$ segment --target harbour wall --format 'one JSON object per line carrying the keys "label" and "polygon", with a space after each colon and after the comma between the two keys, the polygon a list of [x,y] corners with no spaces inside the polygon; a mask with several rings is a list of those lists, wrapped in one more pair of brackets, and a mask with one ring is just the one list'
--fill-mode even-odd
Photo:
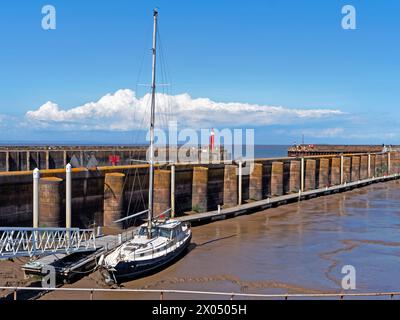
{"label": "harbour wall", "polygon": [[69,163],[73,162],[75,166],[79,167],[96,166],[107,166],[112,164],[112,157],[116,157],[116,161],[118,165],[131,165],[131,159],[145,159],[147,147],[133,147],[125,146],[111,147],[93,146],[61,147],[52,146],[32,147],[34,146],[26,147],[23,146],[19,147],[13,146],[11,147],[0,147],[0,172],[27,171],[37,168],[41,170],[58,169],[63,168]]}
{"label": "harbour wall", "polygon": [[[172,172],[170,165],[157,166],[155,173],[155,214],[159,214],[170,208],[173,198],[176,216],[198,213],[215,210],[220,206],[226,208],[249,202],[338,185],[374,177],[382,177],[387,175],[400,173],[400,152],[389,152],[387,153],[352,154],[293,158],[256,159],[253,164],[243,163],[243,169],[239,171],[239,163],[201,164],[177,164]],[[121,166],[88,168],[74,168],[72,174],[72,227],[89,228],[100,226],[125,227],[139,221],[134,219],[116,224],[116,220],[146,209],[148,198],[148,165]],[[32,227],[33,180],[31,171],[0,173],[0,226]],[[39,226],[44,227],[65,227],[65,169],[41,170]],[[245,167],[251,166],[253,170],[247,176]],[[171,194],[172,187],[170,183],[174,183],[175,191],[172,198]],[[170,173],[175,172],[173,178]]]}
{"label": "harbour wall", "polygon": [[303,144],[301,145],[295,145],[288,148],[288,156],[293,157],[297,157],[319,155],[329,155],[352,154],[377,153],[381,152],[394,151],[398,151],[400,146],[390,145],[392,146],[376,145],[325,145],[321,144],[315,145],[307,145]]}
{"label": "harbour wall", "polygon": [[[135,161],[142,161],[146,160],[147,146],[116,146],[112,147],[100,146],[17,146],[4,147],[0,146],[0,172],[29,171],[36,168],[43,170],[59,169],[64,168],[69,163],[74,167],[99,167],[115,165],[128,165],[135,164]],[[204,158],[204,151],[199,148],[188,148],[183,150],[187,152],[187,158],[198,159],[200,153]],[[167,148],[156,147],[156,152],[165,154],[167,161],[169,156],[176,157],[177,151],[171,148]],[[209,152],[208,156],[212,159],[219,157],[223,160],[226,156],[222,147],[219,151]],[[182,146],[179,151],[182,152]]]}

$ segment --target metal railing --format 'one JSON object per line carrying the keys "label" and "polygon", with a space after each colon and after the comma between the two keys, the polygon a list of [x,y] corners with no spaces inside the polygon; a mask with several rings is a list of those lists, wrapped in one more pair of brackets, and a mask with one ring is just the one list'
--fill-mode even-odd
{"label": "metal railing", "polygon": [[31,257],[41,255],[57,253],[67,253],[82,252],[96,250],[95,229],[84,230],[73,228],[69,229],[61,228],[0,228],[0,259],[5,259],[26,256]]}
{"label": "metal railing", "polygon": [[343,300],[346,298],[372,298],[385,297],[391,299],[393,299],[400,296],[400,292],[377,292],[355,293],[316,293],[294,294],[269,294],[247,293],[223,292],[207,291],[185,290],[180,290],[168,289],[164,290],[160,289],[110,289],[88,288],[46,288],[24,287],[0,287],[0,289],[14,293],[14,300],[17,300],[17,293],[22,291],[61,292],[86,292],[90,294],[89,299],[94,301],[94,293],[111,293],[115,294],[122,293],[154,293],[159,294],[160,300],[164,300],[167,294],[195,295],[223,297],[233,300],[235,297],[242,298],[265,299],[281,299],[285,300],[294,299],[312,299],[333,298]]}

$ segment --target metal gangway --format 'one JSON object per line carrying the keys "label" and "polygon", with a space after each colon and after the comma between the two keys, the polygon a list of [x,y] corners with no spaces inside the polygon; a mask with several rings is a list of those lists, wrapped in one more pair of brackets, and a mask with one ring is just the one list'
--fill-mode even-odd
{"label": "metal gangway", "polygon": [[13,228],[8,227],[4,228],[0,228],[0,260],[18,257],[30,257],[60,253],[69,254],[79,252],[87,252],[96,250],[96,234],[94,229],[62,228]]}

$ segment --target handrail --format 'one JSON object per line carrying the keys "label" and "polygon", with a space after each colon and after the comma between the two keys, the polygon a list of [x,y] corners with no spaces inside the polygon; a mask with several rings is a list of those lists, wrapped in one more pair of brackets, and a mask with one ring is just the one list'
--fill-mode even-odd
{"label": "handrail", "polygon": [[71,292],[90,292],[92,297],[92,293],[96,292],[111,293],[160,293],[164,295],[165,293],[184,294],[210,295],[219,296],[225,296],[231,299],[235,297],[271,298],[282,298],[286,300],[289,298],[336,298],[344,299],[346,297],[376,297],[387,296],[392,299],[396,296],[400,296],[400,291],[388,292],[372,292],[350,293],[315,293],[285,294],[267,294],[251,293],[229,292],[204,291],[190,290],[162,289],[112,289],[90,288],[46,288],[24,287],[0,287],[0,290],[13,291],[40,291]]}

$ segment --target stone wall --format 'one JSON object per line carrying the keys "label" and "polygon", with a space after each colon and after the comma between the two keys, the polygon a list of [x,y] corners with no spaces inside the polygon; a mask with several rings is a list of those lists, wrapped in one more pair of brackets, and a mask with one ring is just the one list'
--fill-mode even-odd
{"label": "stone wall", "polygon": [[[400,153],[393,152],[389,155],[380,154],[310,157],[304,158],[304,172],[301,174],[301,158],[268,159],[256,160],[249,175],[242,176],[242,203],[259,200],[291,193],[297,193],[304,184],[304,191],[340,184],[341,178],[346,182],[356,181],[375,176],[400,173]],[[72,175],[72,226],[85,228],[103,225],[111,225],[117,219],[145,210],[148,203],[148,165],[137,165],[135,166],[101,167],[96,169],[74,168]],[[177,164],[175,172],[175,211],[177,216],[198,212],[217,210],[218,206],[232,207],[238,204],[239,181],[237,164],[211,164],[207,165],[191,164]],[[0,173],[0,226],[32,226],[32,171]],[[59,170],[41,170],[41,203],[40,224],[48,226],[63,226],[65,213],[65,171]],[[170,206],[170,167],[166,165],[159,167],[155,181],[155,210],[161,211]],[[30,153],[31,159],[38,162],[43,161],[43,153]],[[141,222],[141,218],[134,218],[123,223],[120,227],[124,227]]]}

